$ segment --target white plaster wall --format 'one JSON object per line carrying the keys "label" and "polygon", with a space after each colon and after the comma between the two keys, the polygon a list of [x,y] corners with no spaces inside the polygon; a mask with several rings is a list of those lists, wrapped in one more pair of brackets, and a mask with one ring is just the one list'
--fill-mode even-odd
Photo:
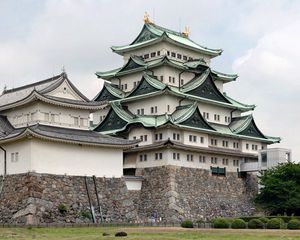
{"label": "white plaster wall", "polygon": [[[139,152],[139,154],[137,154],[136,165],[137,168],[144,168],[158,166],[163,166],[167,165],[168,161],[168,154],[166,149],[156,149],[158,150],[154,150],[145,152]],[[155,160],[155,153],[163,153],[163,155],[162,160]],[[147,161],[140,161],[140,155],[144,155],[145,153],[147,156]]]}
{"label": "white plaster wall", "polygon": [[141,136],[143,136],[143,139],[145,135],[147,135],[147,141],[145,141],[145,140],[139,143],[139,147],[140,146],[151,144],[153,143],[154,135],[153,131],[143,128],[135,128],[131,130],[129,134],[128,139],[133,140],[135,136],[137,138],[135,139],[140,139]]}
{"label": "white plaster wall", "polygon": [[[49,125],[82,129],[88,129],[89,125],[89,117],[90,113],[89,110],[70,108],[63,107],[45,103],[38,101],[39,102],[34,102],[27,105],[9,110],[3,113],[14,127],[19,128],[24,127],[28,125],[33,125],[39,123]],[[82,122],[78,119],[79,125],[74,125],[74,117],[82,118]],[[45,113],[49,113],[49,121],[45,121]],[[55,114],[55,120],[53,123],[51,120],[51,114]]]}
{"label": "white plaster wall", "polygon": [[72,88],[68,83],[65,79],[65,81],[55,89],[47,94],[47,95],[57,97],[70,99],[75,100],[83,100]]}
{"label": "white plaster wall", "polygon": [[[136,82],[141,81],[143,74],[143,72],[136,72],[138,73],[127,74],[129,75],[120,76],[119,79],[117,78],[111,80],[111,83],[117,85],[118,87],[120,83],[125,86],[126,83],[127,85],[127,89],[123,89],[124,92],[129,92],[133,90],[134,86],[134,82]],[[121,90],[121,85],[120,88]],[[120,81],[121,79],[121,83]]]}
{"label": "white plaster wall", "polygon": [[[188,131],[184,131],[183,143],[187,145],[197,146],[202,147],[208,147],[209,143],[208,142],[208,135],[203,133]],[[190,141],[189,140],[189,135],[196,136],[196,142]],[[200,138],[203,137],[203,143],[200,142]]]}
{"label": "white plaster wall", "polygon": [[[93,124],[96,125],[103,121],[105,116],[108,114],[110,108],[108,107],[109,108],[102,109],[97,111],[93,113],[92,112]],[[100,116],[101,118],[102,116],[102,121],[99,120],[101,120]]]}
{"label": "white plaster wall", "polygon": [[[25,173],[29,171],[31,171],[31,161],[30,163],[31,155],[31,146],[32,141],[30,139],[26,139],[26,140],[14,142],[9,144],[1,145],[6,151],[7,153],[7,174],[14,174]],[[4,153],[1,149],[0,152],[0,175],[3,175],[4,171]],[[11,157],[11,153],[15,153],[17,152],[18,154],[18,161],[12,161]]]}
{"label": "white plaster wall", "polygon": [[92,147],[81,145],[69,144],[65,144],[34,139],[32,140],[31,157],[31,170],[40,173],[58,174],[77,175],[85,176],[83,175],[95,175],[99,177],[121,177],[123,174],[123,151],[120,149],[100,147]]}
{"label": "white plaster wall", "polygon": [[[241,140],[242,144],[241,143],[242,151],[242,152],[254,154],[258,154],[258,151],[262,149],[263,144],[262,143],[257,141]],[[257,150],[252,150],[252,146],[253,144],[258,146]],[[246,148],[246,144],[249,144],[249,149]]]}
{"label": "white plaster wall", "polygon": [[[159,95],[153,97],[142,99],[135,101],[124,103],[124,105],[128,106],[129,111],[130,111],[135,114],[137,114],[137,110],[140,109],[144,109],[144,115],[162,115],[166,113],[170,114],[175,111],[176,107],[177,105],[178,107],[179,98],[169,95]],[[157,113],[152,114],[151,111],[151,107],[154,107],[157,106]],[[168,109],[168,104],[169,106],[169,112]]]}

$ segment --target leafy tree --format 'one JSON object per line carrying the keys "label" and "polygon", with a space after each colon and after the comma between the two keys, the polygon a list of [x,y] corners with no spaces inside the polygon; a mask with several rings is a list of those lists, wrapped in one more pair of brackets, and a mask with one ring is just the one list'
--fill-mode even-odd
{"label": "leafy tree", "polygon": [[272,212],[272,214],[300,215],[300,164],[292,163],[284,163],[286,164],[281,164],[268,170],[264,171],[260,177],[260,181],[259,182],[262,187],[259,193],[256,198],[257,203],[263,204],[263,207]]}

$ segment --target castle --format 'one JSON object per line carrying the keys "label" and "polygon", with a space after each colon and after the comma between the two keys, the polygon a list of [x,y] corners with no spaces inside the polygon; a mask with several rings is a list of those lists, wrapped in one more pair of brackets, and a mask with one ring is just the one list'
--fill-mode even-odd
{"label": "castle", "polygon": [[[235,216],[248,215],[254,212],[253,198],[257,189],[256,175],[247,168],[247,164],[258,163],[259,151],[266,150],[268,145],[279,142],[280,138],[267,136],[258,128],[250,111],[254,110],[255,105],[244,104],[230,97],[223,92],[223,85],[233,82],[237,79],[237,75],[221,73],[210,68],[210,61],[221,54],[223,50],[207,48],[196,43],[189,38],[189,28],[185,28],[184,32],[178,32],[153,24],[147,15],[144,19],[145,23],[140,33],[131,44],[123,46],[113,46],[111,50],[124,57],[124,66],[105,72],[96,72],[97,77],[105,80],[103,88],[91,102],[72,84],[65,72],[45,80],[21,87],[4,91],[0,98],[0,144],[2,152],[0,168],[3,176],[0,200],[0,222],[9,223],[81,222],[87,221],[85,212],[90,212],[92,222],[107,221],[148,221],[153,214],[161,220],[178,222],[185,218],[198,219],[210,219],[217,216]],[[61,204],[66,205],[68,210],[67,215],[63,215],[57,208]]]}

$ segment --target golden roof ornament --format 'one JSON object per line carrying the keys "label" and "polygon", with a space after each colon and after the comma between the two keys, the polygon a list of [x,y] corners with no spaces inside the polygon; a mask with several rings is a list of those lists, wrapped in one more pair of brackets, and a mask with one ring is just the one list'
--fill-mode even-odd
{"label": "golden roof ornament", "polygon": [[145,11],[144,18],[144,23],[151,23],[150,18],[150,17],[147,11]]}
{"label": "golden roof ornament", "polygon": [[182,34],[187,37],[189,37],[190,31],[190,30],[188,26],[185,26],[184,31]]}

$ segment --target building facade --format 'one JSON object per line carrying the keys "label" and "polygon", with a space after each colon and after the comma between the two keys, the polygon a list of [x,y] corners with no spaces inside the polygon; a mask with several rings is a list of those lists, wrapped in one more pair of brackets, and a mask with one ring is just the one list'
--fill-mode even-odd
{"label": "building facade", "polygon": [[280,142],[280,138],[266,136],[257,126],[251,113],[255,109],[255,105],[244,104],[232,98],[225,93],[223,88],[225,84],[233,84],[238,76],[234,74],[225,74],[211,69],[210,64],[214,57],[220,56],[223,50],[204,47],[190,40],[188,29],[181,33],[157,25],[147,20],[139,34],[131,44],[123,46],[113,46],[112,51],[124,57],[124,65],[119,68],[104,72],[96,72],[97,76],[105,80],[104,86],[94,99],[102,104],[103,108],[94,114],[94,130],[104,134],[126,138],[132,140],[140,140],[139,145],[126,151],[124,157],[124,175],[135,175],[137,169],[166,166],[176,166],[209,170],[211,174],[224,175],[228,172],[240,172],[241,164],[249,162],[258,162],[258,152],[267,148],[269,144]]}
{"label": "building facade", "polygon": [[134,141],[124,140],[103,135],[89,130],[90,114],[102,108],[99,104],[88,100],[72,83],[68,78],[65,72],[51,78],[28,85],[4,91],[0,98],[0,144],[1,148],[0,163],[0,169],[1,175],[20,174],[30,172],[63,175],[92,176],[121,177],[123,174],[123,150],[134,145]]}

